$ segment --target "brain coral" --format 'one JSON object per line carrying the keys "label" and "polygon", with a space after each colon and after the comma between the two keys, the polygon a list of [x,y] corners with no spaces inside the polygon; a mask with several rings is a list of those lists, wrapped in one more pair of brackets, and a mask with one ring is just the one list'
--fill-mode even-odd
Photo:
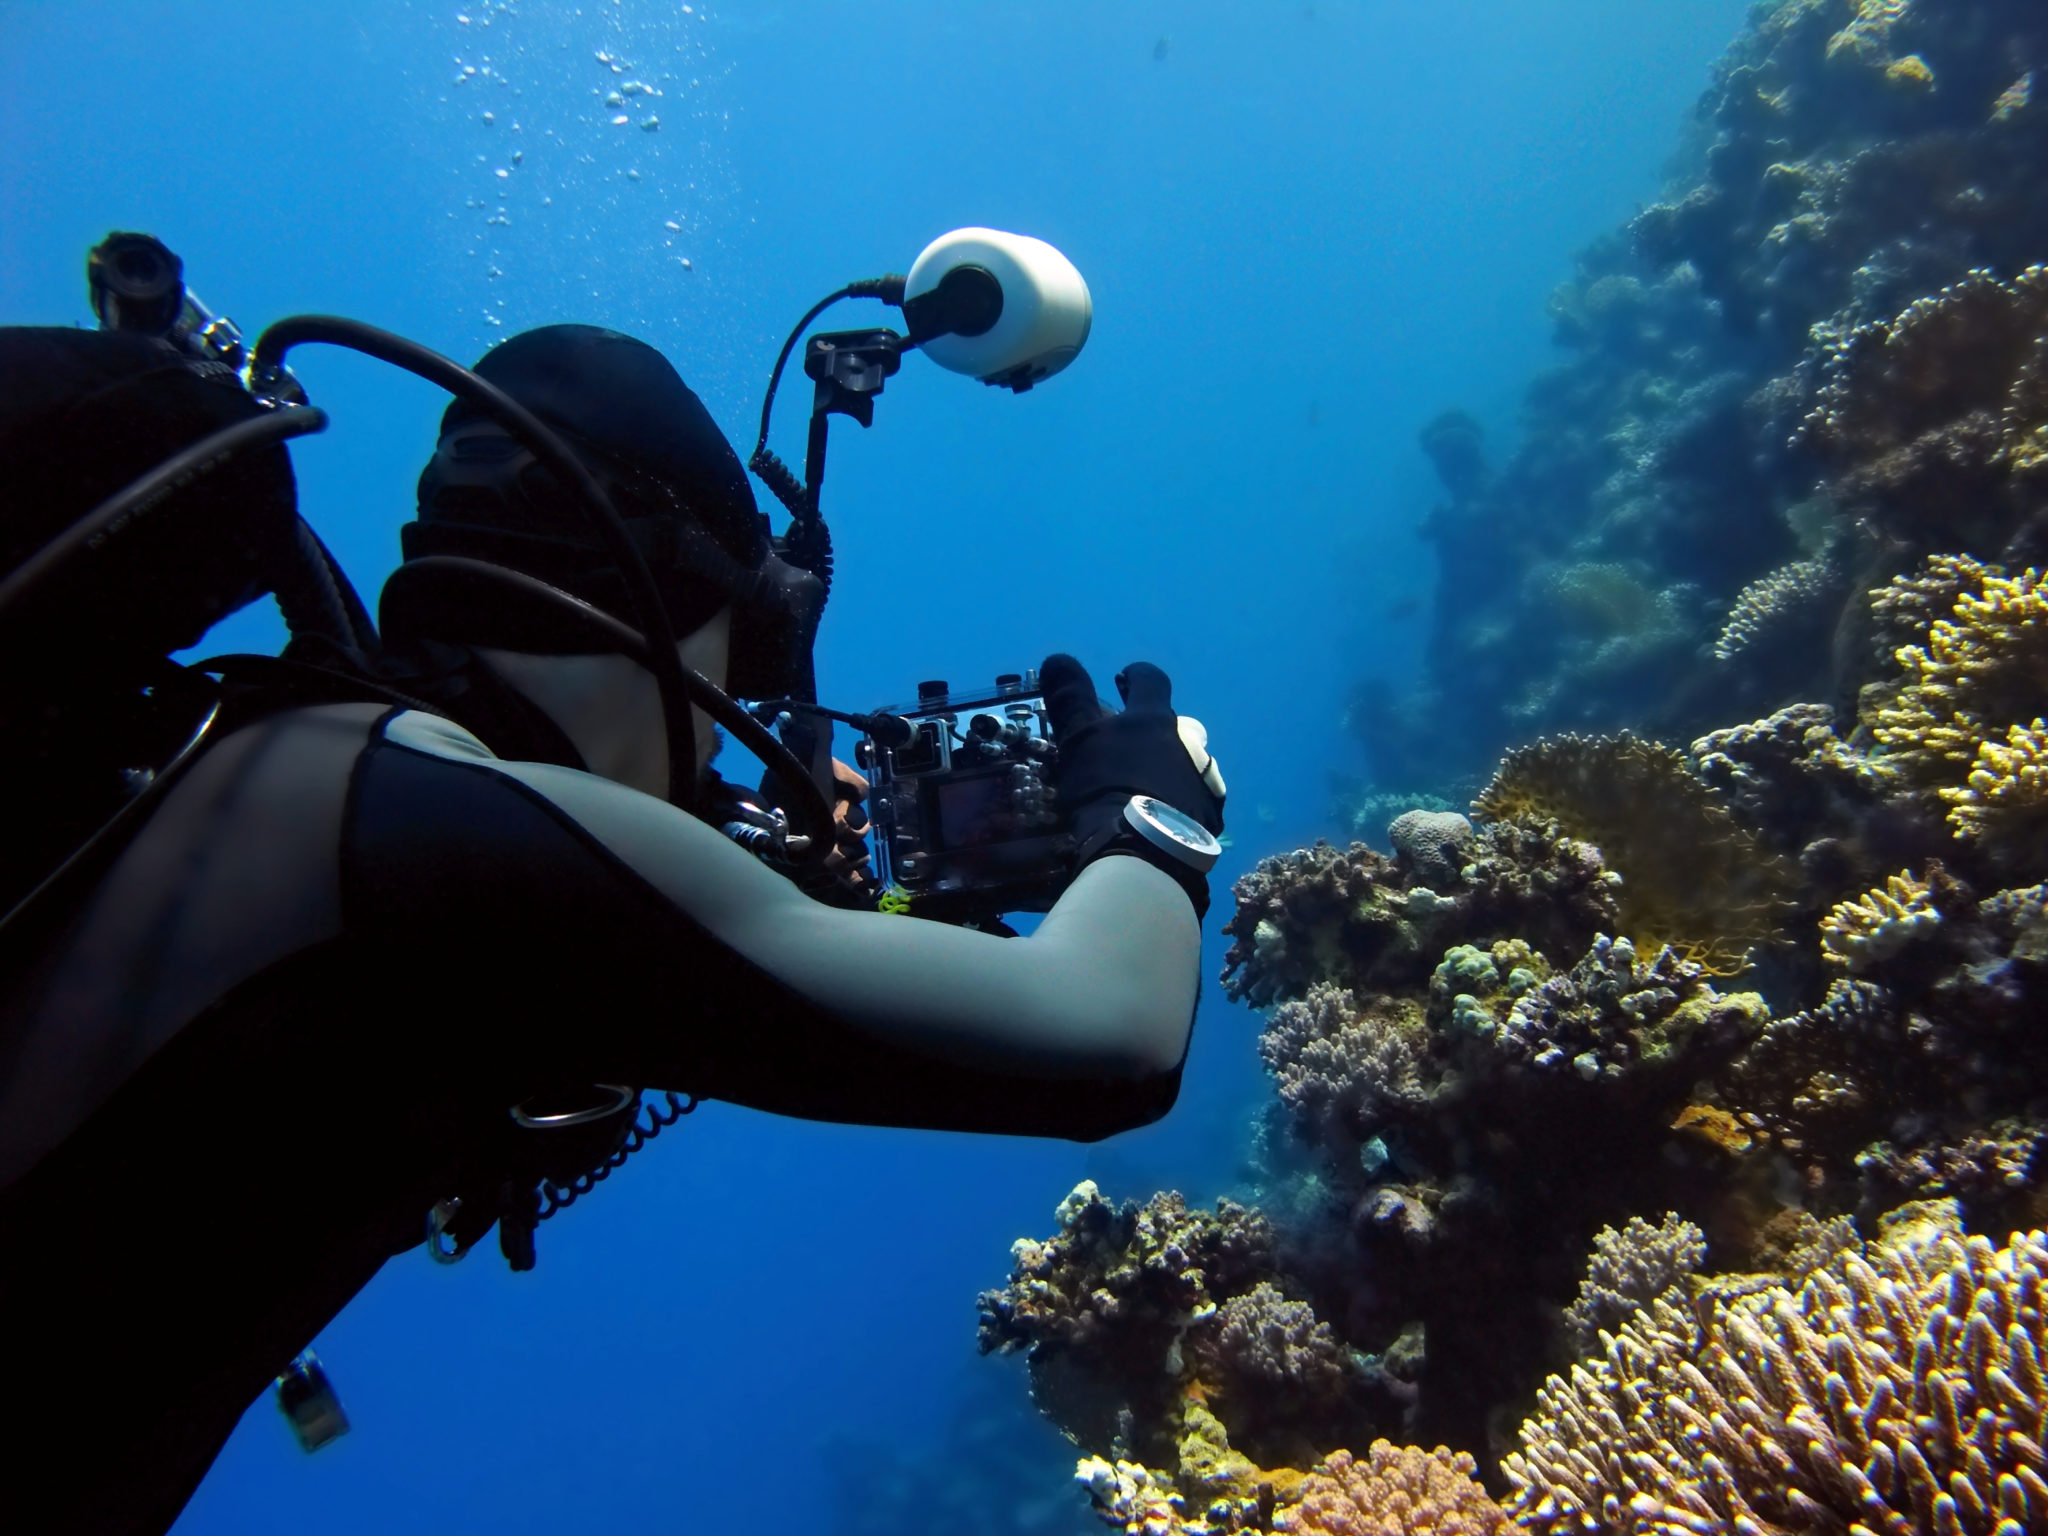
{"label": "brain coral", "polygon": [[2048,1464],[2040,1441],[2048,1394],[2039,1352],[2048,1239],[2032,1231],[1997,1249],[1985,1238],[1921,1232],[1919,1240],[1847,1255],[1810,1275],[1797,1293],[1775,1284],[1741,1294],[1710,1293],[1698,1310],[1668,1293],[1625,1325],[1600,1359],[1549,1381],[1504,1468],[1516,1491],[1510,1508],[1527,1531],[1690,1536],[1726,1531],[1782,1536],[1807,1532],[1868,1532],[1891,1536],[2011,1536],[2048,1527]]}
{"label": "brain coral", "polygon": [[1554,737],[1510,752],[1474,805],[1489,820],[1554,821],[1570,836],[1597,846],[1623,880],[1619,912],[1622,927],[1640,948],[1652,953],[1666,943],[1718,975],[1740,971],[1748,948],[1776,935],[1792,881],[1791,872],[1733,817],[1677,750],[1623,733],[1614,737]]}

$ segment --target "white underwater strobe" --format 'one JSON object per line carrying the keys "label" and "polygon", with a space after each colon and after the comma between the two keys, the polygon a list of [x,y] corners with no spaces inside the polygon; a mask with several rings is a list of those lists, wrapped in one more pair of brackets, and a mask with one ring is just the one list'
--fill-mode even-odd
{"label": "white underwater strobe", "polygon": [[905,283],[906,304],[935,292],[949,276],[963,269],[978,269],[994,279],[1001,295],[991,324],[971,334],[955,331],[921,342],[925,355],[942,368],[1020,391],[1067,368],[1085,344],[1092,324],[1092,299],[1078,269],[1058,249],[1037,238],[970,226],[934,239],[918,256]]}

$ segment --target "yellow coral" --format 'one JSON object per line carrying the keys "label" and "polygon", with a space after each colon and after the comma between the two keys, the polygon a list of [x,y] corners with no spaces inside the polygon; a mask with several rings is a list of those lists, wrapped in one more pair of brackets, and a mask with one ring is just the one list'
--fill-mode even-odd
{"label": "yellow coral", "polygon": [[1909,54],[1893,60],[1886,67],[1885,74],[1888,82],[1896,87],[1912,90],[1931,90],[1936,80],[1932,69],[1919,54]]}
{"label": "yellow coral", "polygon": [[1845,1251],[1814,1271],[1797,1291],[1777,1284],[1697,1302],[1669,1292],[1610,1336],[1603,1356],[1550,1379],[1520,1434],[1523,1452],[1503,1459],[1518,1527],[1534,1536],[1632,1532],[1648,1536],[1849,1531],[2004,1536],[2048,1529],[2048,1464],[2039,1437],[2048,1391],[2040,1355],[2048,1240],[2034,1231],[1998,1250],[1984,1237],[1898,1226],[1866,1252]]}
{"label": "yellow coral", "polygon": [[1299,1502],[1279,1514],[1273,1529],[1299,1536],[1503,1536],[1508,1527],[1506,1514],[1475,1478],[1476,1464],[1469,1454],[1441,1447],[1429,1452],[1378,1440],[1361,1460],[1342,1450],[1334,1453],[1302,1482]]}
{"label": "yellow coral", "polygon": [[1908,9],[1909,0],[1859,0],[1853,20],[1830,38],[1825,55],[1831,60],[1845,56],[1859,61],[1875,63],[1886,56],[1888,33]]}
{"label": "yellow coral", "polygon": [[2026,110],[2030,102],[2034,76],[2030,70],[2003,91],[1994,103],[1991,115],[1991,121],[2002,123],[2010,121]]}
{"label": "yellow coral", "polygon": [[1874,708],[1868,723],[1889,760],[1928,788],[1963,785],[1977,763],[1979,745],[2034,717],[2048,689],[2048,596],[2040,570],[2031,568],[2013,577],[1991,576],[1978,592],[1963,594],[1954,604],[1953,617],[1933,623],[1922,645],[1902,647],[1896,657],[1907,677],[1904,687]]}
{"label": "yellow coral", "polygon": [[1896,954],[1908,944],[1939,926],[1942,918],[1930,901],[1931,886],[1903,871],[1890,877],[1885,887],[1872,889],[1860,899],[1840,902],[1819,923],[1824,959],[1858,974]]}
{"label": "yellow coral", "polygon": [[1947,818],[1959,837],[1976,840],[1994,833],[2010,833],[2035,824],[2048,815],[2048,723],[2037,717],[2029,725],[2008,727],[2006,743],[1986,739],[1978,744],[1976,760],[1965,785],[1942,787],[1940,797],[1951,806]]}
{"label": "yellow coral", "polygon": [[1622,876],[1619,923],[1640,953],[1653,954],[1664,944],[1718,976],[1741,971],[1748,949],[1776,934],[1793,877],[1787,867],[1735,821],[1710,788],[1692,772],[1682,751],[1624,733],[1614,737],[1557,736],[1510,752],[1474,805],[1479,814],[1493,821],[1555,822],[1567,836],[1599,846],[1609,866]]}

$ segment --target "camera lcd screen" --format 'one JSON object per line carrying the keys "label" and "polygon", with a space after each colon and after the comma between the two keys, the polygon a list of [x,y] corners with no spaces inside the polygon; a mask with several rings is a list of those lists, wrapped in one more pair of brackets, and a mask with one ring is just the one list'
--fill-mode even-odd
{"label": "camera lcd screen", "polygon": [[938,848],[955,849],[984,845],[1002,839],[1009,803],[1009,778],[1007,769],[993,773],[954,779],[933,786],[937,812]]}

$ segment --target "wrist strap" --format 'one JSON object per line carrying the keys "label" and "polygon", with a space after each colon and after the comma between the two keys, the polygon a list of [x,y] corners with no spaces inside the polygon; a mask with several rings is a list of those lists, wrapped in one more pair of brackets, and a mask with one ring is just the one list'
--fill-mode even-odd
{"label": "wrist strap", "polygon": [[1099,858],[1120,855],[1137,857],[1170,876],[1187,893],[1199,924],[1205,920],[1210,903],[1208,884],[1205,876],[1164,852],[1127,825],[1119,813],[1114,821],[1086,840],[1076,852],[1076,874]]}

